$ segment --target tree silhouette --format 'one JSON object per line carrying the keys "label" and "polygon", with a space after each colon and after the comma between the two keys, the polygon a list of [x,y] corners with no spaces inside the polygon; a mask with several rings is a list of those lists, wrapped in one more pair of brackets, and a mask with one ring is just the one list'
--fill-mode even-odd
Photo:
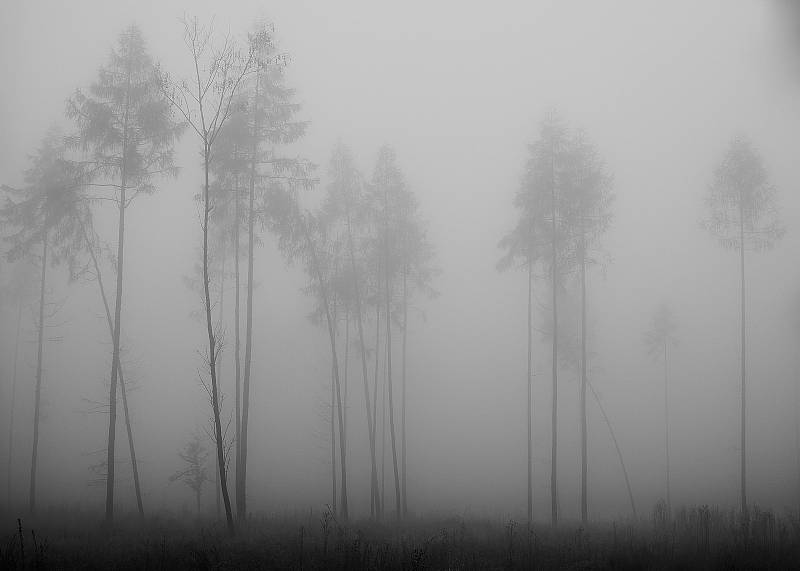
{"label": "tree silhouette", "polygon": [[65,144],[63,138],[56,129],[50,129],[31,160],[31,165],[25,173],[23,187],[19,189],[3,186],[8,195],[0,216],[9,233],[5,238],[11,244],[7,256],[9,261],[15,261],[23,257],[33,256],[33,248],[41,247],[38,319],[36,323],[37,329],[37,358],[34,403],[33,436],[29,490],[29,511],[34,512],[36,505],[36,494],[42,377],[43,373],[45,313],[45,299],[48,263],[54,265],[64,261],[71,265],[83,242],[78,217],[83,207],[83,193],[85,189],[85,174],[81,168],[65,158]]}
{"label": "tree silhouette", "polygon": [[[71,141],[88,154],[93,187],[111,189],[113,195],[109,197],[118,207],[115,303],[114,307],[113,348],[110,378],[108,443],[107,448],[106,519],[112,522],[114,511],[115,453],[117,384],[120,367],[120,344],[124,275],[125,211],[136,196],[154,192],[153,178],[157,175],[176,174],[173,164],[173,145],[183,127],[172,120],[172,108],[154,80],[154,66],[140,31],[136,26],[130,26],[121,33],[106,65],[99,70],[98,77],[86,93],[79,90],[67,103],[67,115],[75,121],[79,131]],[[138,483],[138,468],[134,466],[138,512],[143,515],[142,499]]]}
{"label": "tree silhouette", "polygon": [[213,207],[210,190],[210,171],[215,149],[215,144],[224,126],[234,111],[234,102],[245,77],[251,74],[258,65],[259,38],[251,38],[246,52],[241,52],[228,35],[219,46],[214,45],[213,28],[202,26],[196,18],[184,18],[184,42],[189,50],[194,73],[191,81],[174,82],[168,74],[159,70],[157,74],[163,92],[198,137],[201,142],[204,171],[202,233],[204,308],[208,343],[207,364],[211,382],[211,396],[218,471],[229,533],[234,533],[235,529],[227,483],[224,446],[220,416],[220,403],[216,364],[219,348],[219,333],[215,333],[211,310],[209,262],[209,219]]}
{"label": "tree silhouette", "polygon": [[652,317],[650,327],[644,333],[643,339],[648,356],[655,360],[663,357],[664,377],[664,410],[665,432],[665,479],[667,515],[671,515],[670,467],[669,410],[669,385],[668,348],[678,342],[675,336],[675,325],[672,311],[669,305],[662,303],[656,310]]}
{"label": "tree silhouette", "polygon": [[746,302],[745,253],[747,249],[759,251],[770,248],[784,235],[785,231],[779,220],[775,198],[775,190],[768,180],[768,176],[761,157],[748,139],[739,135],[731,141],[721,161],[714,171],[712,181],[707,189],[706,201],[709,217],[703,224],[725,249],[737,250],[740,254],[740,292],[741,296],[740,319],[741,348],[740,421],[740,509],[747,518],[746,471]]}

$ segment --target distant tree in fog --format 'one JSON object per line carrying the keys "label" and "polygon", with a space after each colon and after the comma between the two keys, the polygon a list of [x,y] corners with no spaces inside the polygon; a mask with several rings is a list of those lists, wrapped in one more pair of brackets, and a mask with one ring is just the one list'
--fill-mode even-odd
{"label": "distant tree in fog", "polygon": [[298,200],[296,188],[273,187],[267,197],[270,207],[269,227],[278,238],[278,246],[290,264],[299,261],[303,264],[310,281],[306,291],[318,299],[327,327],[331,353],[336,406],[338,419],[341,478],[341,517],[346,521],[349,517],[347,486],[347,477],[341,383],[339,361],[336,343],[336,328],[332,290],[332,279],[335,275],[335,259],[324,217],[303,210]]}
{"label": "distant tree in fog", "polygon": [[532,362],[533,298],[534,265],[545,255],[545,246],[548,239],[544,234],[545,212],[543,201],[543,194],[536,184],[540,165],[533,145],[520,184],[515,195],[513,204],[520,212],[519,219],[513,229],[500,241],[499,247],[506,252],[497,265],[497,270],[504,271],[512,267],[521,267],[526,270],[527,280],[527,372],[526,380],[527,394],[527,516],[529,523],[533,521],[533,507],[532,390],[533,368]]}
{"label": "distant tree in fog", "polygon": [[511,231],[499,244],[507,252],[497,266],[502,270],[519,263],[528,272],[528,405],[528,519],[532,520],[532,405],[531,401],[532,365],[532,295],[535,265],[538,261],[549,274],[550,282],[553,333],[550,337],[552,342],[551,459],[550,487],[551,503],[551,523],[556,526],[558,519],[558,483],[557,468],[558,446],[558,377],[560,336],[558,330],[558,293],[562,288],[562,274],[564,270],[564,230],[561,212],[562,192],[562,157],[567,141],[567,130],[556,113],[550,112],[540,124],[538,140],[528,146],[529,153],[514,204],[520,212],[519,220]]}
{"label": "distant tree in fog", "polygon": [[295,118],[301,106],[295,102],[295,91],[285,85],[284,67],[288,57],[278,51],[271,28],[262,23],[257,25],[249,36],[250,50],[258,61],[252,72],[244,78],[240,90],[240,112],[245,121],[244,129],[237,131],[244,136],[237,147],[244,155],[247,166],[246,178],[248,186],[247,203],[247,274],[245,320],[245,347],[241,402],[241,414],[236,463],[236,503],[238,517],[243,518],[246,513],[247,457],[253,334],[253,306],[255,227],[257,220],[263,227],[265,210],[264,193],[267,186],[284,183],[308,186],[310,167],[308,161],[282,155],[281,146],[295,142],[305,133],[306,123]]}
{"label": "distant tree in fog", "polygon": [[227,483],[224,444],[222,431],[216,361],[218,357],[220,332],[215,330],[211,312],[212,308],[209,266],[209,221],[214,205],[211,201],[210,184],[211,165],[214,158],[215,144],[225,124],[235,111],[234,102],[245,78],[253,73],[258,66],[259,38],[251,38],[245,51],[240,51],[233,40],[228,35],[220,46],[214,44],[213,28],[204,26],[194,17],[184,19],[184,42],[190,53],[192,68],[192,79],[176,82],[167,74],[159,70],[158,77],[164,95],[179,112],[197,136],[202,146],[204,174],[202,227],[204,308],[208,343],[207,364],[211,382],[210,389],[218,470],[228,529],[233,534],[235,527]]}
{"label": "distant tree in fog", "polygon": [[14,469],[14,435],[15,429],[14,422],[16,403],[16,393],[18,373],[19,346],[22,329],[22,318],[24,306],[32,300],[35,286],[35,268],[25,260],[12,265],[6,273],[10,273],[9,281],[3,286],[2,295],[2,301],[4,305],[11,305],[16,315],[15,324],[14,349],[12,363],[11,391],[8,416],[9,421],[8,438],[7,491],[7,506],[12,506],[12,493]]}
{"label": "distant tree in fog", "polygon": [[363,247],[369,231],[369,222],[364,205],[364,195],[365,183],[357,169],[350,150],[339,142],[333,149],[329,168],[330,180],[323,208],[323,212],[331,237],[339,242],[339,247],[344,250],[345,263],[339,268],[343,275],[338,278],[340,299],[344,300],[345,311],[355,315],[360,350],[371,468],[370,479],[370,504],[372,517],[379,516],[376,452],[373,416],[378,416],[371,405],[367,367],[367,353],[364,330],[364,320],[366,309],[363,281],[367,278]]}
{"label": "distant tree in fog", "polygon": [[704,224],[708,231],[717,239],[723,248],[740,251],[740,291],[741,297],[740,322],[741,332],[740,441],[740,507],[743,514],[747,517],[746,474],[746,338],[745,253],[747,249],[758,251],[770,248],[786,233],[779,220],[775,197],[775,190],[769,182],[767,173],[760,156],[750,141],[743,137],[736,137],[730,143],[721,161],[714,171],[712,181],[708,188],[706,198],[708,217]]}
{"label": "distant tree in fog", "polygon": [[201,514],[201,502],[202,492],[206,482],[211,481],[206,467],[208,452],[206,448],[202,444],[198,436],[195,434],[178,455],[184,463],[184,468],[176,472],[168,478],[170,482],[178,481],[182,482],[191,489],[195,496],[198,516]]}
{"label": "distant tree in fog", "polygon": [[674,334],[676,328],[671,307],[664,303],[658,307],[652,317],[650,326],[645,332],[643,338],[648,356],[654,359],[663,358],[664,376],[664,415],[665,429],[664,433],[665,441],[665,472],[666,506],[668,517],[671,513],[670,468],[669,423],[669,386],[668,349],[678,341]]}
{"label": "distant tree in fog", "polygon": [[77,221],[84,205],[85,175],[79,166],[65,158],[65,141],[56,129],[51,129],[31,159],[31,165],[25,173],[24,186],[18,189],[3,187],[8,195],[0,213],[6,233],[5,238],[10,244],[8,260],[13,261],[30,256],[36,258],[34,248],[40,248],[41,254],[38,258],[40,265],[39,301],[37,325],[37,352],[33,424],[33,436],[29,493],[29,508],[32,513],[35,509],[42,379],[47,278],[48,263],[54,265],[62,261],[72,263],[76,251],[81,249],[83,242],[80,227]]}
{"label": "distant tree in fog", "polygon": [[[125,214],[127,208],[137,195],[154,193],[153,178],[158,175],[176,174],[173,164],[173,146],[183,127],[172,119],[172,108],[154,80],[154,66],[140,31],[136,26],[130,26],[121,33],[107,65],[100,68],[97,79],[86,93],[78,90],[67,103],[67,115],[76,122],[78,131],[72,143],[88,154],[87,170],[92,176],[92,187],[110,189],[112,194],[108,197],[118,208],[116,272],[112,360],[110,373],[109,420],[107,451],[106,519],[113,521],[114,504],[116,416],[118,375],[120,368],[120,345],[124,265]],[[144,511],[138,484],[138,469],[134,463],[137,503],[140,514]]]}
{"label": "distant tree in fog", "polygon": [[583,134],[579,132],[571,136],[563,153],[562,210],[565,232],[565,253],[568,266],[577,269],[579,274],[581,297],[581,348],[580,410],[581,426],[581,519],[584,524],[588,522],[588,432],[586,406],[586,392],[588,387],[587,368],[587,333],[586,268],[598,261],[593,252],[601,235],[608,229],[612,217],[611,206],[614,197],[611,191],[611,180],[595,147],[587,141]]}

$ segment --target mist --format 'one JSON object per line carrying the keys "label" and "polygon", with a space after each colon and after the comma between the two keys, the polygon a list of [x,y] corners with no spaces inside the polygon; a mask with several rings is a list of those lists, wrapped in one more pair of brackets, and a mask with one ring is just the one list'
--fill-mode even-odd
{"label": "mist", "polygon": [[[741,508],[741,302],[739,249],[723,247],[709,227],[709,194],[733,141],[746,141],[760,161],[778,225],[768,244],[746,249],[746,503],[783,514],[800,503],[798,404],[800,296],[797,133],[800,125],[797,13],[789,3],[742,1],[469,3],[275,2],[17,2],[0,6],[0,65],[6,74],[1,94],[0,181],[3,186],[0,353],[3,511],[15,518],[28,507],[37,369],[41,245],[16,250],[21,224],[10,219],[18,191],[35,187],[24,174],[49,131],[80,138],[80,116],[70,116],[68,101],[89,90],[124,31],[135,25],[161,78],[161,93],[173,96],[195,79],[184,23],[213,27],[212,43],[237,42],[239,59],[260,24],[281,60],[270,60],[290,96],[301,134],[266,143],[266,153],[292,162],[256,191],[258,212],[255,224],[245,510],[257,514],[305,513],[342,503],[341,433],[345,434],[348,518],[375,518],[368,425],[355,304],[335,288],[350,292],[348,247],[325,222],[327,198],[337,181],[331,153],[345,147],[367,194],[382,185],[376,171],[389,147],[404,190],[414,196],[418,227],[430,255],[421,261],[422,283],[402,305],[400,263],[394,263],[392,341],[393,423],[400,455],[402,382],[405,378],[405,510],[397,514],[387,387],[384,312],[376,370],[375,321],[383,269],[362,278],[364,357],[371,400],[377,384],[376,469],[384,517],[472,516],[526,521],[528,489],[528,282],[524,255],[501,272],[502,242],[524,215],[514,200],[527,181],[529,159],[550,117],[595,150],[606,183],[608,223],[592,242],[591,263],[586,264],[585,360],[581,360],[581,272],[567,260],[551,265],[547,236],[532,268],[531,414],[532,520],[545,524],[552,521],[552,280],[557,272],[561,359],[558,368],[557,509],[561,521],[581,522],[581,363],[586,364],[587,519],[599,522],[631,517],[632,507],[620,460],[600,402],[613,428],[640,517],[666,498],[664,370],[661,353],[649,356],[644,338],[660,306],[668,306],[674,327],[668,346],[669,490],[672,511],[695,505]],[[222,280],[220,235],[209,227],[210,326],[202,289],[204,143],[176,100],[164,103],[175,126],[171,175],[156,175],[125,209],[124,289],[118,350],[135,441],[143,511],[226,517],[215,492],[219,478],[210,387],[208,330],[215,329],[219,417],[234,515],[238,501],[233,253],[228,251]],[[47,267],[36,490],[37,510],[107,511],[109,396],[115,346],[88,253],[78,248],[73,269],[65,258]],[[113,321],[119,214],[117,190],[96,186],[115,174],[84,178],[83,216],[89,216]],[[121,396],[117,388],[114,502],[117,515],[138,511]],[[199,499],[179,474],[187,466],[181,455],[195,436],[206,451],[207,482]],[[240,231],[240,365],[244,376],[248,230],[245,216]],[[294,225],[269,209],[269,197],[284,191],[298,210]],[[211,185],[225,185],[219,170],[226,159],[224,141],[212,155]],[[69,145],[63,158],[83,165],[96,146]],[[326,307],[334,322],[339,382],[334,379]],[[229,125],[253,109],[232,104]],[[226,84],[208,96],[237,98]],[[334,281],[335,262],[343,267],[345,286]],[[246,170],[242,170],[242,205],[247,208]],[[382,225],[363,223],[381,241]],[[546,204],[537,224],[549,227]],[[28,272],[22,292],[13,287]]]}

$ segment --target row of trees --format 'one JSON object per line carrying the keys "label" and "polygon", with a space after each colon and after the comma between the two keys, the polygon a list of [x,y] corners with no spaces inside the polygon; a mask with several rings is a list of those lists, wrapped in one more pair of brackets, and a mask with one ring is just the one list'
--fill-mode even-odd
{"label": "row of trees", "polygon": [[[381,148],[371,182],[364,180],[347,148],[340,144],[333,151],[327,196],[316,213],[303,209],[301,192],[315,186],[314,167],[307,159],[286,155],[287,146],[302,137],[308,123],[299,120],[294,90],[285,85],[284,68],[289,59],[274,45],[272,28],[262,22],[255,25],[241,48],[229,36],[221,42],[194,18],[184,20],[184,36],[193,72],[187,79],[177,79],[153,63],[138,27],[126,28],[89,90],[78,90],[68,101],[66,115],[74,122],[74,132],[66,137],[51,129],[32,161],[22,188],[3,187],[8,196],[2,211],[8,255],[22,284],[17,288],[20,322],[24,295],[33,283],[24,258],[40,258],[37,363],[29,508],[35,510],[36,478],[48,267],[66,261],[71,277],[96,281],[101,296],[112,343],[110,370],[106,494],[106,519],[114,517],[117,395],[121,393],[139,513],[144,513],[121,356],[126,209],[138,195],[155,193],[157,177],[175,175],[174,145],[185,131],[195,135],[203,156],[203,184],[201,194],[202,264],[198,271],[207,343],[203,376],[210,398],[217,478],[229,529],[234,530],[234,509],[228,482],[229,463],[235,477],[235,513],[240,519],[246,515],[248,434],[252,375],[255,247],[261,242],[260,231],[270,230],[289,260],[304,259],[310,284],[306,291],[317,299],[316,318],[326,321],[331,347],[334,397],[338,422],[339,462],[341,468],[340,515],[348,518],[345,415],[337,347],[342,345],[341,330],[345,324],[345,353],[349,349],[350,323],[357,324],[370,452],[372,516],[379,516],[376,451],[378,373],[368,376],[367,360],[371,350],[377,362],[381,338],[388,372],[389,417],[398,516],[406,514],[406,355],[409,306],[416,292],[430,294],[433,253],[412,194],[389,147]],[[224,334],[224,283],[227,259],[233,256],[234,302],[234,434],[230,438],[223,427],[220,366]],[[109,201],[118,210],[116,253],[107,256],[116,279],[113,303],[109,298],[102,272],[104,248],[93,226],[94,209]],[[396,431],[392,367],[392,329],[402,331],[400,426]],[[374,315],[377,334],[370,348],[365,324]],[[244,303],[240,299],[242,280],[246,291]]]}
{"label": "row of trees", "polygon": [[[583,523],[588,521],[588,430],[586,408],[587,387],[597,400],[618,452],[634,513],[633,496],[621,452],[610,422],[587,376],[587,269],[600,260],[599,239],[608,228],[612,218],[611,180],[595,148],[580,131],[568,129],[554,112],[541,122],[538,139],[529,146],[529,156],[513,203],[520,215],[517,224],[499,243],[504,252],[497,269],[520,268],[527,273],[527,474],[527,510],[529,522],[533,516],[532,468],[533,288],[536,277],[546,278],[551,301],[550,312],[542,329],[552,345],[551,477],[550,482],[552,525],[558,523],[558,365],[565,363],[579,366],[580,391],[579,395],[581,455],[580,466],[580,510]],[[761,158],[746,137],[735,137],[713,175],[706,198],[708,213],[704,226],[727,249],[737,250],[740,256],[741,327],[740,444],[740,509],[747,515],[746,482],[746,389],[745,252],[770,248],[783,236],[784,230],[778,219],[774,189],[770,184]],[[664,360],[665,484],[667,514],[671,509],[669,474],[669,384],[668,349],[676,342],[674,321],[670,307],[665,304],[658,308],[643,339],[649,356]],[[570,284],[577,286],[580,303],[580,330],[577,342],[560,332],[559,301]]]}

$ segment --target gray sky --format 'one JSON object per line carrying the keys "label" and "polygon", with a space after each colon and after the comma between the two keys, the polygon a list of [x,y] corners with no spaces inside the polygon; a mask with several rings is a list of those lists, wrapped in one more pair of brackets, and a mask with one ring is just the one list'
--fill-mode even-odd
{"label": "gray sky", "polygon": [[[179,18],[186,11],[238,35],[259,15],[274,21],[281,47],[293,56],[288,76],[312,125],[296,151],[317,163],[324,184],[330,150],[339,137],[352,148],[363,171],[370,174],[379,145],[392,144],[421,205],[443,272],[435,285],[441,296],[422,302],[409,331],[409,491],[412,508],[521,513],[525,490],[525,281],[522,273],[497,274],[498,241],[515,221],[512,203],[529,143],[547,109],[557,109],[570,125],[584,129],[614,174],[614,224],[603,240],[609,263],[590,272],[591,376],[617,429],[640,506],[648,509],[661,494],[661,368],[645,359],[641,336],[657,304],[667,299],[675,309],[680,338],[673,364],[673,501],[734,504],[738,482],[738,293],[736,255],[721,250],[700,227],[705,189],[729,139],[746,132],[759,147],[778,193],[788,235],[775,250],[750,258],[750,459],[753,501],[780,507],[795,499],[793,379],[798,368],[795,337],[786,314],[798,292],[796,221],[800,220],[796,141],[800,119],[797,88],[782,60],[771,4],[752,0],[478,3],[442,2],[56,2],[10,0],[0,6],[0,67],[6,72],[1,96],[0,181],[18,183],[27,158],[52,122],[63,123],[64,99],[93,80],[121,28],[134,20],[141,26],[153,56],[177,76],[189,69]],[[132,396],[147,504],[175,506],[190,496],[167,486],[166,477],[179,466],[175,454],[193,430],[203,427],[210,410],[196,380],[203,329],[189,314],[201,305],[181,282],[195,261],[201,235],[193,200],[201,174],[196,142],[187,135],[179,146],[180,177],[162,182],[156,196],[139,198],[129,212],[124,343],[140,387]],[[286,269],[269,236],[257,255],[251,496],[259,508],[303,507],[328,501],[328,444],[319,411],[327,396],[329,357],[324,336],[305,320],[312,303],[299,291],[304,279],[298,268]],[[64,497],[99,502],[99,490],[86,488],[87,465],[101,459],[86,453],[102,449],[106,420],[103,414],[86,414],[85,398],[102,399],[110,352],[94,284],[57,284],[52,296],[66,299],[60,343],[47,344],[46,411],[41,458],[45,472],[66,463],[41,494],[45,502],[60,503]],[[626,497],[612,445],[597,409],[590,403],[590,507],[594,515],[611,516],[627,512]],[[549,500],[549,357],[545,346],[536,346],[534,399],[535,506],[541,513]],[[577,514],[578,449],[577,382],[565,371],[561,392],[561,504],[567,518]],[[366,509],[368,473],[360,376],[352,377],[351,500],[359,510]],[[33,354],[30,346],[20,405],[21,449],[26,450]],[[113,215],[100,215],[102,237],[113,241]],[[7,377],[12,344],[3,343],[3,375]]]}

